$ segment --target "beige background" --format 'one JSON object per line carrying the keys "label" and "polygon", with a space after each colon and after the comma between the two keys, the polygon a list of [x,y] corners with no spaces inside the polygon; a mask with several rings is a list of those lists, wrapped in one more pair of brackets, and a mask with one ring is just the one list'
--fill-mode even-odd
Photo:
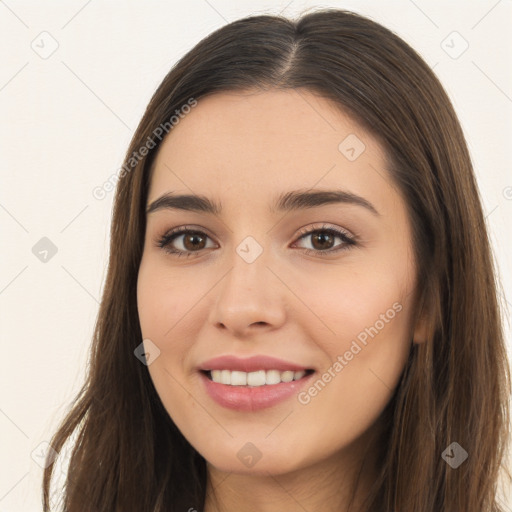
{"label": "beige background", "polygon": [[[198,0],[176,2],[83,0],[44,2],[7,0],[0,2],[0,124],[1,156],[0,221],[3,249],[0,270],[0,340],[3,354],[0,373],[0,511],[40,511],[41,477],[40,454],[83,380],[88,351],[106,270],[113,192],[100,201],[93,196],[92,189],[103,184],[120,166],[132,134],[151,95],[173,63],[207,34],[229,22],[251,13],[280,13],[293,16],[313,6],[337,6],[363,13],[398,33],[424,57],[446,87],[462,122],[474,162],[508,307],[512,304],[512,170],[512,67],[512,2],[508,0],[453,1],[385,0],[339,2]],[[512,355],[511,331],[507,322],[506,329],[509,348]],[[512,496],[502,499],[512,512]]]}

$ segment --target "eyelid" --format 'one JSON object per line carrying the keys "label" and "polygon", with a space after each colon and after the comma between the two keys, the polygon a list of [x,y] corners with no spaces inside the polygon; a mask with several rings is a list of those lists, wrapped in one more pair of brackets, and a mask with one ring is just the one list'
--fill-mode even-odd
{"label": "eyelid", "polygon": [[311,225],[308,226],[299,230],[298,239],[311,234],[314,232],[323,231],[330,231],[342,234],[349,239],[356,240],[356,236],[354,235],[348,230],[344,228],[333,225],[330,225],[326,223],[321,223],[321,225],[317,227],[316,225],[311,226]]}

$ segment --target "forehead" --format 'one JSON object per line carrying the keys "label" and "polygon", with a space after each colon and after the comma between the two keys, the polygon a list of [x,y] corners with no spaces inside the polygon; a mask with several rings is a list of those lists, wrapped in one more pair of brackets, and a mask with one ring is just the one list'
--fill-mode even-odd
{"label": "forehead", "polygon": [[274,192],[302,188],[344,188],[358,194],[377,195],[383,191],[383,182],[389,181],[385,169],[385,153],[376,140],[349,117],[327,100],[305,90],[219,92],[198,100],[198,104],[182,117],[162,143],[153,165],[148,203],[163,192],[200,193],[215,198],[234,196],[253,201],[268,201]]}

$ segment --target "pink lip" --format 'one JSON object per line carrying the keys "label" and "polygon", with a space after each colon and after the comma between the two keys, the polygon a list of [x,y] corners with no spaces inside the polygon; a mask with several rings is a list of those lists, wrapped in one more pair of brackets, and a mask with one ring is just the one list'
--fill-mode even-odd
{"label": "pink lip", "polygon": [[296,381],[271,385],[266,385],[258,387],[240,386],[234,386],[216,383],[209,379],[206,373],[200,372],[200,377],[203,382],[209,396],[220,405],[227,408],[242,411],[256,411],[273,406],[281,402],[298,393],[301,388],[311,379],[315,373],[307,374],[302,378]]}
{"label": "pink lip", "polygon": [[308,369],[307,367],[268,356],[260,355],[242,359],[231,355],[227,355],[211,359],[201,364],[199,369],[204,371],[213,370],[221,370],[226,369],[231,371],[235,370],[247,372],[251,372],[261,370],[268,370],[275,369],[281,371],[299,371]]}
{"label": "pink lip", "polygon": [[293,363],[267,356],[255,356],[244,359],[233,356],[222,356],[204,362],[200,366],[199,373],[208,395],[221,406],[231,409],[242,411],[256,411],[273,406],[297,394],[302,387],[312,378],[313,373],[307,374],[302,378],[296,381],[256,387],[244,386],[234,386],[217,383],[210,380],[205,371],[210,370],[220,370],[224,369],[248,372],[273,369],[281,371],[300,371],[308,369],[306,367]]}

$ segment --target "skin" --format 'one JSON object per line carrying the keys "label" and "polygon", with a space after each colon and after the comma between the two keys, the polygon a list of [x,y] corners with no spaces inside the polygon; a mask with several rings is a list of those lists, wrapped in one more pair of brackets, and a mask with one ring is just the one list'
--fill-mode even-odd
{"label": "skin", "polygon": [[[380,426],[379,419],[398,382],[412,344],[425,341],[421,322],[414,322],[412,311],[416,280],[409,221],[405,203],[386,170],[385,154],[377,140],[326,100],[305,90],[222,92],[200,99],[197,106],[174,127],[161,146],[153,166],[147,205],[167,192],[205,195],[223,206],[221,215],[175,210],[159,210],[147,215],[145,245],[138,278],[138,307],[143,339],[149,339],[161,352],[147,368],[163,404],[182,433],[208,462],[208,492],[204,511],[347,510],[352,484],[367,449],[353,511],[357,508],[376,475],[372,441]],[[343,355],[364,329],[374,325],[396,302],[402,307],[355,356],[305,405],[295,395],[280,404],[255,412],[234,411],[220,406],[207,395],[196,368],[202,361],[229,353],[243,358],[262,353],[316,369],[315,381]],[[297,189],[343,189],[363,197],[373,205],[379,216],[359,205],[338,203],[284,213],[270,213],[269,206],[275,195]],[[156,245],[160,237],[173,228],[187,225],[207,234],[206,242],[184,245],[186,236],[179,236],[171,243],[174,248],[196,253],[188,258],[176,257]],[[324,223],[357,237],[357,244],[327,256],[318,255],[324,247],[334,249],[345,243],[336,236],[322,247],[311,234],[302,237],[300,230],[320,229]],[[247,236],[253,237],[264,250],[256,260],[248,264],[235,250]],[[355,134],[366,146],[358,158],[351,162],[337,147],[350,134]],[[244,466],[236,454],[249,441],[261,452],[261,458],[253,467]],[[318,252],[307,255],[304,249]]]}

